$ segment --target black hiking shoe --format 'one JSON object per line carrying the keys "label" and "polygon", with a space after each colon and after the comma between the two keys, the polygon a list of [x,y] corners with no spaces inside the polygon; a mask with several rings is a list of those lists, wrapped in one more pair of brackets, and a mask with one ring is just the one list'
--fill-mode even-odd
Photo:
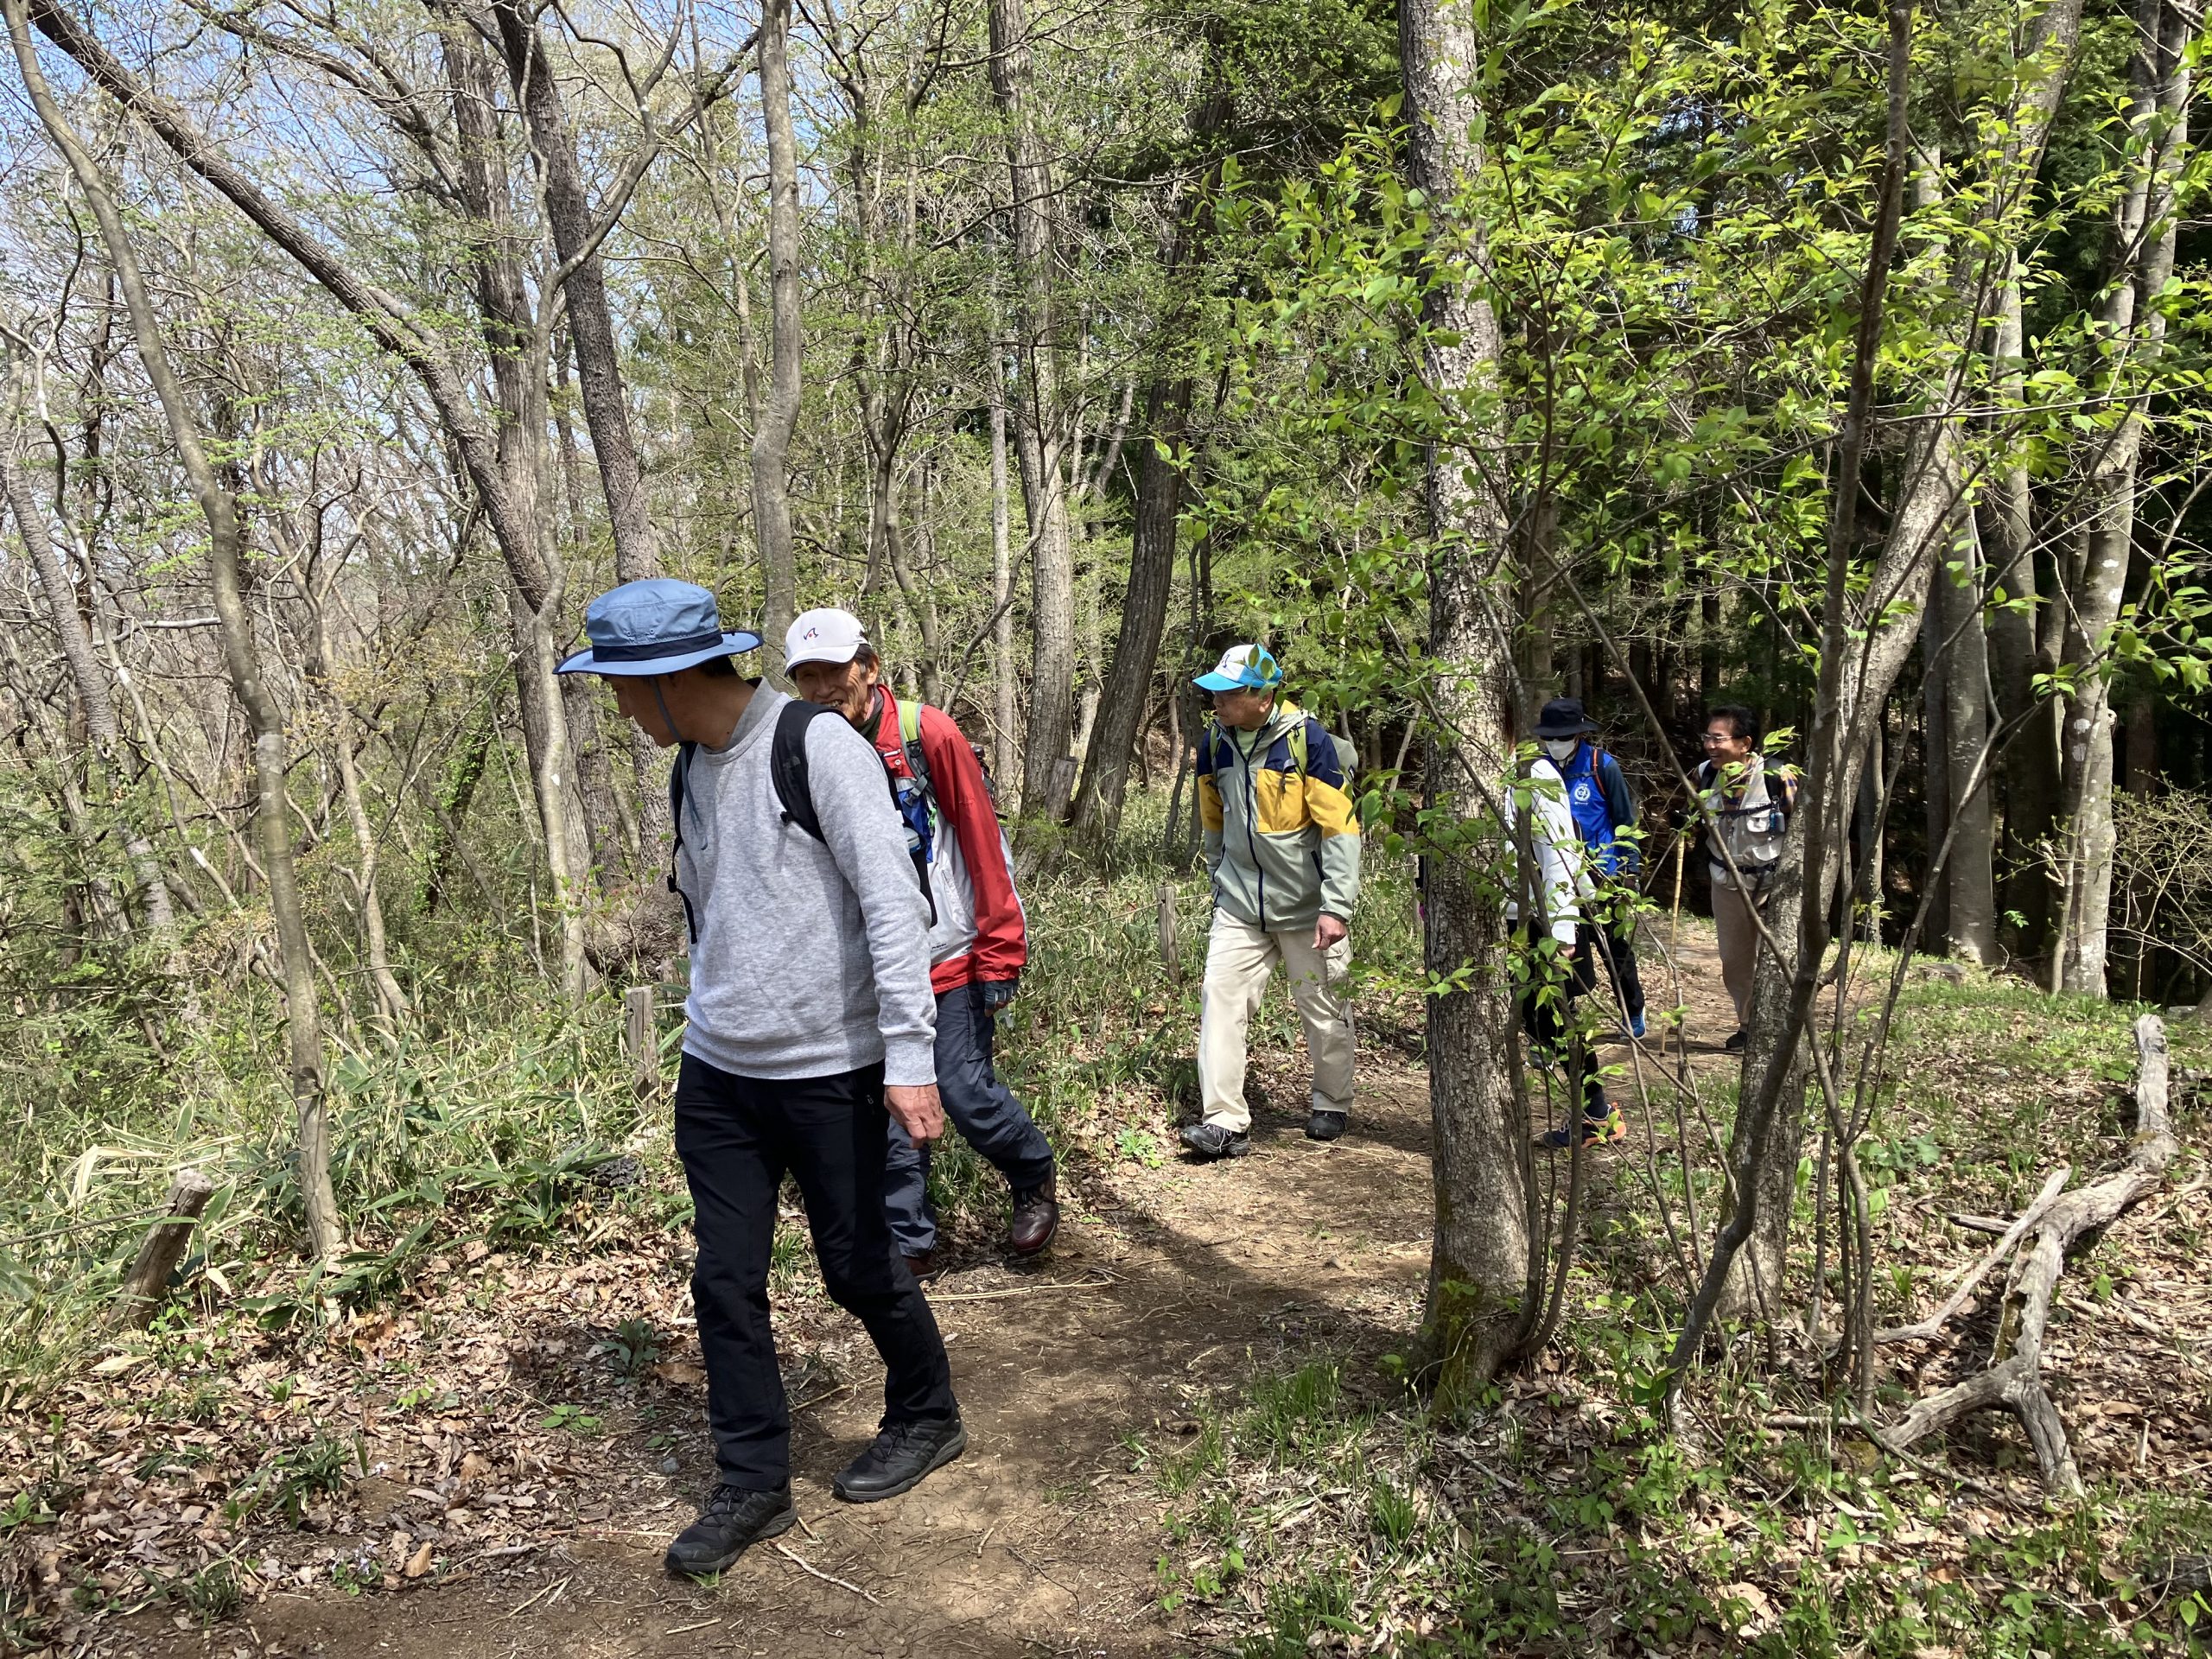
{"label": "black hiking shoe", "polygon": [[1230,1130],[1214,1123],[1203,1122],[1183,1128],[1179,1135],[1182,1144],[1202,1160],[1208,1160],[1246,1156],[1251,1148],[1248,1132]]}
{"label": "black hiking shoe", "polygon": [[797,1522],[789,1483],[774,1491],[750,1491],[720,1484],[710,1494],[696,1521],[673,1541],[665,1555],[665,1567],[672,1574],[701,1579],[728,1569],[749,1546],[788,1531]]}
{"label": "black hiking shoe", "polygon": [[1747,1042],[1747,1033],[1739,1027],[1723,1044],[1724,1052],[1731,1053],[1740,1053],[1745,1052]]}
{"label": "black hiking shoe", "polygon": [[1317,1109],[1311,1113],[1305,1128],[1306,1136],[1310,1140],[1325,1142],[1337,1141],[1345,1131],[1348,1114],[1341,1111]]}
{"label": "black hiking shoe", "polygon": [[869,1447],[834,1478],[833,1490],[838,1499],[856,1503],[885,1500],[906,1492],[931,1473],[959,1456],[968,1441],[959,1416],[886,1424]]}

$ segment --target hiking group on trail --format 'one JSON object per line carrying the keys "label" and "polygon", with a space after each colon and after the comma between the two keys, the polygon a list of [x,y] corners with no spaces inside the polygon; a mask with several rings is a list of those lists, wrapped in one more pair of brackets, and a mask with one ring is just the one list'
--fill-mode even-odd
{"label": "hiking group on trail", "polygon": [[[767,1287],[780,1188],[787,1173],[799,1186],[825,1290],[866,1328],[887,1368],[880,1433],[832,1482],[838,1498],[861,1503],[899,1496],[959,1455],[967,1444],[944,1345],[921,1285],[938,1268],[937,1221],[926,1186],[931,1148],[949,1122],[1007,1182],[1012,1254],[1033,1258],[1050,1247],[1061,1220],[1053,1147],[995,1068],[997,1022],[1028,967],[1026,919],[988,770],[950,713],[894,694],[860,619],[838,608],[805,612],[788,629],[783,665],[798,698],[741,674],[734,658],[761,646],[758,634],[723,630],[711,592],[657,577],[623,584],[590,603],[582,650],[558,671],[603,676],[622,715],[675,757],[670,786],[674,844],[668,879],[687,918],[691,976],[674,1112],[675,1143],[694,1202],[697,1251],[692,1281],[718,1478],[697,1518],[668,1548],[671,1572],[707,1577],[794,1524],[788,1411],[771,1328]],[[1355,1034],[1345,993],[1362,862],[1351,745],[1288,698],[1275,656],[1254,641],[1232,646],[1196,683],[1214,708],[1198,743],[1196,797],[1213,901],[1197,1044],[1201,1115],[1180,1136],[1195,1161],[1238,1158],[1252,1149],[1245,1085],[1249,1027],[1280,961],[1303,1026],[1313,1076],[1306,1136],[1325,1144],[1344,1136],[1353,1115]],[[1636,949],[1641,859],[1633,792],[1577,699],[1547,703],[1514,798],[1525,797],[1507,912],[1516,932],[1521,1018],[1536,1061],[1565,1077],[1580,1119],[1537,1137],[1555,1149],[1624,1137],[1578,1006],[1605,966],[1629,1040],[1647,1031]],[[1713,709],[1694,786],[1713,872],[1724,968],[1741,1027],[1758,936],[1753,916],[1795,798],[1789,770],[1764,765],[1747,710]]]}

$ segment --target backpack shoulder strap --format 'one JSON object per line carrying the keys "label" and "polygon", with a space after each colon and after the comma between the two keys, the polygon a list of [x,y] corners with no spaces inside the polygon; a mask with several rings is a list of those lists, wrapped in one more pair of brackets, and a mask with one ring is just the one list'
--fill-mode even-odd
{"label": "backpack shoulder strap", "polygon": [[806,743],[808,728],[815,718],[837,714],[833,709],[794,699],[780,709],[772,746],[770,769],[772,780],[785,819],[819,842],[824,839],[811,794]]}
{"label": "backpack shoulder strap", "polygon": [[936,800],[931,774],[922,744],[921,719],[923,705],[916,698],[898,700],[899,726],[902,749],[910,772],[929,798],[934,810]]}
{"label": "backpack shoulder strap", "polygon": [[697,746],[693,742],[686,741],[679,742],[668,779],[668,791],[672,825],[677,846],[681,847],[683,836],[683,809],[687,797],[688,771]]}
{"label": "backpack shoulder strap", "polygon": [[1200,740],[1200,748],[1205,760],[1206,771],[1217,773],[1225,769],[1225,758],[1224,753],[1224,739],[1218,721],[1210,717],[1204,726]]}
{"label": "backpack shoulder strap", "polygon": [[696,944],[698,935],[696,916],[689,895],[683,890],[678,879],[678,860],[683,843],[683,809],[686,803],[689,766],[698,746],[688,741],[680,742],[670,772],[668,788],[673,836],[666,879],[666,888],[679,898],[685,913],[689,938]]}

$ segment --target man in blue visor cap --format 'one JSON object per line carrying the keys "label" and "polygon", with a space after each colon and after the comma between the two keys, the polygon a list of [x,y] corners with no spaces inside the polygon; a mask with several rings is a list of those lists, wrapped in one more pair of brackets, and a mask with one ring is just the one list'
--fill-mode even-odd
{"label": "man in blue visor cap", "polygon": [[670,882],[683,897],[692,938],[688,1026],[674,1106],[675,1139],[695,1203],[697,1255],[692,1282],[720,1479],[696,1521],[670,1546],[669,1569],[698,1577],[722,1572],[749,1546],[792,1526],[788,1410],[769,1325],[767,1284],[779,1185],[787,1172],[799,1183],[826,1289],[867,1328],[887,1366],[886,1408],[876,1440],[834,1480],[837,1497],[856,1503],[897,1497],[964,1449],[944,1346],[922,1291],[894,1248],[884,1213],[885,1143],[890,1118],[925,1146],[944,1132],[935,1071],[927,911],[882,766],[870,745],[840,716],[741,677],[732,658],[760,645],[757,634],[722,630],[711,593],[690,582],[654,578],[625,584],[594,600],[586,614],[589,648],[563,661],[559,671],[605,676],[622,712],[658,745],[679,749],[671,787],[677,842]]}

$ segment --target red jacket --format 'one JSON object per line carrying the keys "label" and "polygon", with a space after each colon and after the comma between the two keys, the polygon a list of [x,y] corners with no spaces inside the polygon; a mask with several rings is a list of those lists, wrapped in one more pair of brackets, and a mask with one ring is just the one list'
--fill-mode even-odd
{"label": "red jacket", "polygon": [[[978,981],[1015,979],[1026,963],[1026,917],[1012,878],[1008,850],[981,766],[957,723],[948,714],[925,703],[919,713],[919,742],[938,811],[929,876],[938,919],[930,935],[932,989],[938,994]],[[893,776],[912,776],[901,738],[899,704],[887,686],[879,686],[876,748]]]}

